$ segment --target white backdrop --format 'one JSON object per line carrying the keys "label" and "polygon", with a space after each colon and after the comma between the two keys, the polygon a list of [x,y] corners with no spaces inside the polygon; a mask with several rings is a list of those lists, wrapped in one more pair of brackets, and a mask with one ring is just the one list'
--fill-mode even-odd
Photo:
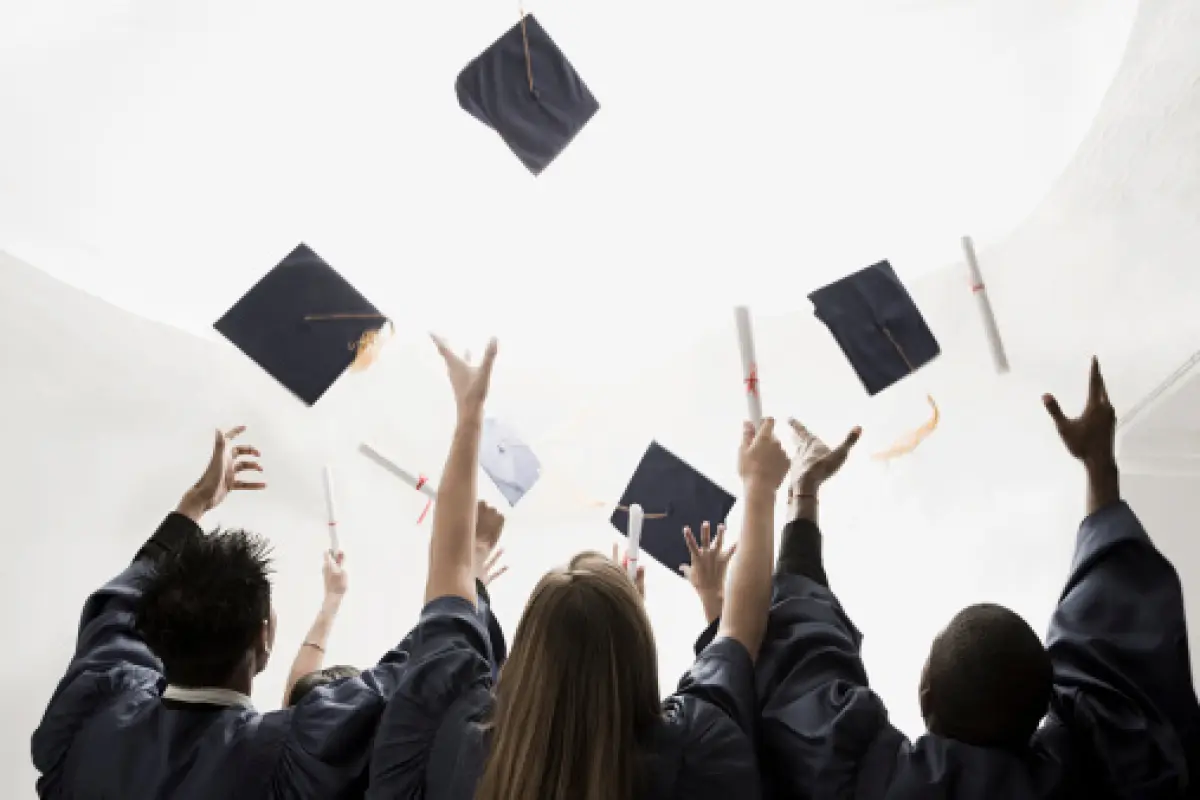
{"label": "white backdrop", "polygon": [[[1080,476],[1061,454],[1037,397],[1055,390],[1066,409],[1081,401],[1087,357],[1099,353],[1117,406],[1130,407],[1198,347],[1200,171],[1197,164],[1200,8],[1187,0],[1146,0],[1140,7],[1121,67],[1076,155],[1041,203],[1011,235],[980,249],[1014,372],[1003,380],[992,374],[962,264],[946,264],[909,283],[946,353],[919,376],[870,402],[803,298],[817,279],[778,268],[800,259],[765,250],[745,258],[773,263],[756,319],[768,413],[797,415],[831,439],[860,422],[867,430],[861,453],[824,498],[831,578],[865,636],[874,685],[888,701],[897,723],[914,733],[919,727],[914,684],[930,635],[964,602],[997,600],[1043,628],[1064,571],[1081,507]],[[277,542],[281,628],[278,660],[257,687],[256,702],[277,704],[291,649],[319,604],[319,558],[323,539],[320,465],[331,461],[339,470],[346,541],[355,580],[333,643],[333,658],[368,663],[406,631],[419,607],[428,530],[412,524],[422,507],[418,497],[354,451],[361,439],[371,439],[409,467],[437,475],[451,421],[436,355],[416,332],[435,318],[446,293],[428,288],[431,319],[413,321],[368,374],[348,377],[314,408],[307,410],[226,344],[153,323],[66,286],[12,258],[0,257],[0,365],[7,390],[0,434],[10,447],[4,464],[9,556],[0,586],[5,641],[21,644],[0,668],[10,723],[1,731],[5,797],[31,797],[28,737],[66,660],[80,603],[89,591],[122,566],[203,465],[212,426],[245,422],[264,451],[272,489],[256,498],[237,498],[212,521],[254,527]],[[602,267],[621,259],[675,263],[669,251],[613,246],[581,273],[539,282],[479,271],[478,298],[506,298],[514,285],[544,293],[540,304],[454,319],[451,334],[472,345],[490,327],[503,337],[492,408],[525,431],[546,465],[546,479],[509,519],[513,571],[495,589],[497,608],[508,631],[538,573],[582,547],[606,548],[611,537],[603,512],[587,510],[577,499],[613,500],[651,436],[734,489],[732,451],[742,413],[733,332],[726,306],[693,306],[671,288],[702,282],[665,267],[645,288],[670,302],[643,304],[641,323],[621,314],[618,291],[598,289]],[[224,250],[193,237],[197,218],[225,231],[259,229],[251,189],[231,206],[179,208],[177,217],[141,217],[114,194],[91,194],[66,177],[89,173],[88,151],[66,140],[80,131],[36,116],[53,110],[52,103],[29,110],[31,127],[5,126],[6,152],[25,152],[44,130],[65,162],[43,174],[34,159],[0,164],[6,170],[1,244],[35,264],[145,314],[197,330],[242,288],[203,269]],[[665,690],[686,664],[702,619],[696,600],[663,570],[651,569],[649,606],[661,646]],[[924,418],[926,390],[939,399],[943,425],[915,455],[885,469],[861,457]],[[520,222],[495,198],[452,193],[434,200],[428,214],[477,213],[502,208],[472,235],[486,241]],[[237,259],[260,270],[306,233],[265,227],[278,241],[239,242]],[[1186,487],[1153,524],[1172,522],[1172,552],[1193,584],[1200,562],[1181,545]],[[132,178],[129,190],[149,197],[175,183],[200,185],[201,172]],[[79,129],[116,111],[112,98],[79,106]],[[499,143],[468,137],[480,161],[508,159]],[[529,314],[567,355],[507,320]],[[593,224],[537,209],[581,237]],[[293,218],[318,225],[334,194]],[[714,251],[725,264],[741,262],[732,234]],[[608,224],[638,228],[638,207]],[[793,224],[783,209],[766,218],[774,229]],[[675,240],[712,219],[678,224]],[[754,212],[728,218],[753,232]],[[455,273],[440,269],[430,277],[449,287]],[[164,148],[178,128],[157,129]],[[8,186],[38,187],[20,198]]]}

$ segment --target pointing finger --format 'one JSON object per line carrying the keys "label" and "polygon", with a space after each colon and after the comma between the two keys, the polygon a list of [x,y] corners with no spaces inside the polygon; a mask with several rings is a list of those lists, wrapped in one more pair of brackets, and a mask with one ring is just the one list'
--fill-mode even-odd
{"label": "pointing finger", "polygon": [[684,531],[685,542],[690,554],[692,561],[695,562],[700,556],[700,552],[695,538],[690,528],[685,526]]}
{"label": "pointing finger", "polygon": [[237,481],[233,483],[231,488],[234,490],[260,490],[266,488],[266,482],[257,482]]}

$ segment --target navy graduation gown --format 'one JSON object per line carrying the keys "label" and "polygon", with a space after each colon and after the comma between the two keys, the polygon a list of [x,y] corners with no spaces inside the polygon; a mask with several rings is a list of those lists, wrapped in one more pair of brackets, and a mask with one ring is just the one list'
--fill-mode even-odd
{"label": "navy graduation gown", "polygon": [[[139,595],[138,582],[146,575],[153,559],[189,536],[204,535],[190,519],[173,513],[139,552],[132,565],[89,598],[83,609],[76,651],[32,739],[32,761],[41,776],[36,785],[40,798],[96,798],[198,800],[253,798],[337,798],[363,796],[372,738],[386,703],[400,681],[408,658],[405,644],[387,653],[373,669],[314,690],[293,708],[262,714],[250,709],[180,703],[160,698],[166,685],[161,663],[133,630],[133,607]],[[481,604],[482,626],[493,623],[485,604]]]}
{"label": "navy graduation gown", "polygon": [[1081,525],[1070,576],[1051,625],[1047,644],[1055,668],[1055,693],[1050,716],[1025,751],[1017,753],[974,747],[928,734],[911,743],[890,723],[883,701],[871,691],[860,654],[861,636],[826,584],[819,560],[820,532],[812,522],[790,522],[783,539],[799,536],[809,544],[791,548],[790,566],[781,553],[780,569],[793,574],[777,574],[771,619],[757,670],[762,711],[760,758],[774,797],[793,799],[854,797],[863,799],[950,798],[1013,800],[1032,798],[1187,798],[1189,776],[1199,755],[1200,715],[1190,675],[1180,582],[1171,564],[1155,549],[1130,508],[1121,502],[1090,515]]}
{"label": "navy graduation gown", "polygon": [[[487,737],[478,724],[487,719],[492,706],[493,674],[488,633],[471,604],[452,596],[431,601],[411,637],[410,667],[385,712],[375,741],[368,798],[372,800],[471,800],[487,756]],[[733,639],[719,639],[708,646],[682,680],[676,693],[664,700],[661,723],[649,738],[645,757],[648,800],[758,798],[760,790],[753,738],[756,718],[753,664],[745,648]]]}

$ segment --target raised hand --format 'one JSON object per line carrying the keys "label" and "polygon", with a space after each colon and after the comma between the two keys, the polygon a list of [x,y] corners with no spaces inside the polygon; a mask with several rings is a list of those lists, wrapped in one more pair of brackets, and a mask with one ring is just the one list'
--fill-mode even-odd
{"label": "raised hand", "polygon": [[1093,357],[1090,371],[1088,396],[1082,414],[1074,419],[1066,417],[1055,398],[1050,394],[1043,395],[1043,401],[1069,453],[1090,467],[1103,467],[1115,464],[1115,443],[1116,415],[1108,396],[1097,358]]}
{"label": "raised hand", "polygon": [[814,435],[803,425],[795,419],[789,419],[796,447],[796,452],[793,462],[794,483],[806,491],[814,491],[829,478],[836,474],[845,463],[851,449],[861,437],[862,430],[860,426],[852,429],[842,443],[832,450],[820,439]]}
{"label": "raised hand", "polygon": [[339,551],[335,554],[328,551],[324,552],[323,575],[326,598],[342,598],[348,590],[348,574],[344,566],[344,552]]}
{"label": "raised hand", "polygon": [[[628,571],[628,554],[623,552],[615,542],[612,547],[611,560],[616,564],[624,571]],[[645,568],[642,566],[637,566],[636,575],[634,581],[636,588],[640,596],[645,600]]]}
{"label": "raised hand", "polygon": [[233,440],[245,432],[245,426],[238,426],[226,432],[216,430],[212,454],[205,470],[194,486],[189,489],[180,505],[180,512],[198,521],[198,517],[218,506],[231,491],[250,490],[260,490],[266,488],[265,482],[244,480],[238,476],[247,471],[262,472],[262,466],[254,459],[261,458],[260,452],[251,445],[232,445]]}
{"label": "raised hand", "polygon": [[679,569],[690,582],[701,600],[707,620],[710,624],[720,616],[723,603],[726,573],[729,563],[736,551],[736,542],[727,550],[723,549],[725,525],[718,525],[716,538],[712,538],[710,523],[704,522],[701,528],[701,538],[699,544],[690,528],[684,528],[685,539],[691,558],[691,564],[681,565]]}
{"label": "raised hand", "polygon": [[431,336],[440,354],[446,363],[448,375],[454,395],[460,419],[481,413],[488,393],[493,366],[497,351],[496,339],[491,340],[479,365],[472,365],[467,357],[461,357],[448,348],[444,341],[436,336]]}
{"label": "raised hand", "polygon": [[744,423],[742,442],[739,451],[739,473],[745,483],[759,483],[773,491],[778,490],[789,470],[791,462],[779,441],[774,434],[774,418],[765,418],[756,431],[751,421]]}
{"label": "raised hand", "polygon": [[476,507],[476,520],[474,546],[475,577],[486,586],[506,571],[507,567],[495,568],[503,551],[498,545],[505,525],[505,518],[499,511],[482,501],[478,501]]}

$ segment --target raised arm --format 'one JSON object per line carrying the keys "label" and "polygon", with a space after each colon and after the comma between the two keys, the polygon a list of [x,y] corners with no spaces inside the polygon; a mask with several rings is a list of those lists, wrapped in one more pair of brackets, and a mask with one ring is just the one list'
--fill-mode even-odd
{"label": "raised arm", "polygon": [[443,473],[433,519],[433,531],[430,547],[430,564],[425,596],[426,604],[440,597],[455,596],[474,604],[476,600],[474,546],[478,461],[484,407],[497,348],[495,340],[490,342],[480,365],[474,368],[435,337],[435,343],[446,364],[457,407],[457,421]]}
{"label": "raised arm", "polygon": [[1052,620],[1047,642],[1055,670],[1055,686],[1062,697],[1063,718],[1076,741],[1083,742],[1105,787],[1117,797],[1176,797],[1187,786],[1193,793],[1200,785],[1200,709],[1193,686],[1181,585],[1174,567],[1155,547],[1131,509],[1122,501],[1113,446],[1116,420],[1097,361],[1093,359],[1087,404],[1080,418],[1067,419],[1052,396],[1046,395],[1045,403],[1069,452],[1083,463],[1087,481],[1087,515],[1078,532],[1070,576]]}
{"label": "raised arm", "polygon": [[774,435],[774,419],[767,418],[756,431],[751,423],[745,423],[739,457],[739,469],[744,485],[744,521],[739,546],[740,555],[732,565],[727,596],[717,635],[734,639],[745,647],[752,660],[757,658],[766,627],[771,595],[770,577],[774,558],[774,509],[776,493],[788,471],[789,459]]}
{"label": "raised arm", "polygon": [[321,606],[293,661],[285,686],[282,704],[285,707],[291,704],[291,697],[297,683],[303,678],[323,668],[329,640],[343,598],[348,588],[348,574],[344,567],[344,553],[340,551],[336,553],[325,551],[323,555],[323,572],[324,593]]}
{"label": "raised arm", "polygon": [[43,719],[31,738],[34,767],[45,776],[56,768],[68,749],[76,730],[114,694],[140,687],[156,686],[162,679],[162,665],[137,632],[134,613],[142,592],[142,584],[157,558],[164,557],[188,537],[204,535],[198,524],[203,515],[221,502],[231,490],[262,489],[266,484],[242,480],[241,472],[260,471],[258,450],[248,445],[236,446],[231,442],[245,430],[240,427],[225,433],[217,431],[210,461],[199,481],[185,492],[175,511],[169,514],[148,541],[139,549],[131,565],[89,597],[82,610],[75,652],[65,674],[51,698]]}

